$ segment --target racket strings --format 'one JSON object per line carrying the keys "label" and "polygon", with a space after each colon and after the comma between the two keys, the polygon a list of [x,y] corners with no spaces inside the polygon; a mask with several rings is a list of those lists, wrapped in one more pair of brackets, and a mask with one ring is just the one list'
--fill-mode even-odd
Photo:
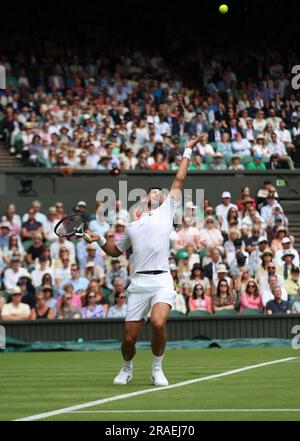
{"label": "racket strings", "polygon": [[58,227],[57,230],[57,234],[60,236],[66,236],[71,235],[71,234],[76,232],[78,228],[82,225],[83,221],[82,217],[79,215],[73,215],[75,216],[70,216],[63,221]]}

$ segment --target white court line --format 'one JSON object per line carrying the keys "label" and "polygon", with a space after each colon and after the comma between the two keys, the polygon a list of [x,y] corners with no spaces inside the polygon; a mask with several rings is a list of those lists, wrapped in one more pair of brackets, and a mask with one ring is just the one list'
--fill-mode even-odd
{"label": "white court line", "polygon": [[189,385],[218,378],[236,374],[258,368],[294,360],[298,357],[288,357],[290,358],[281,359],[249,366],[242,368],[232,370],[221,373],[186,381],[163,387],[153,387],[149,389],[140,390],[135,392],[124,394],[114,396],[98,400],[80,404],[56,410],[42,413],[14,420],[15,421],[31,421],[48,418],[54,416],[67,413],[78,410],[108,403],[142,395],[149,393],[161,392],[167,390],[173,389]]}
{"label": "white court line", "polygon": [[175,409],[147,410],[115,410],[109,410],[87,411],[71,411],[65,413],[82,414],[113,414],[124,413],[128,414],[151,413],[212,413],[210,412],[216,413],[251,412],[299,412],[300,414],[300,409],[280,409],[275,409]]}

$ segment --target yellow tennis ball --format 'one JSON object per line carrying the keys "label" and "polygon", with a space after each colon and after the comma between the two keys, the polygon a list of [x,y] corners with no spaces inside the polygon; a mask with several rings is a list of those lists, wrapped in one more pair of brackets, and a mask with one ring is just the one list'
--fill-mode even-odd
{"label": "yellow tennis ball", "polygon": [[222,4],[221,6],[220,4],[219,11],[221,14],[225,14],[227,13],[229,8],[228,7],[226,4]]}

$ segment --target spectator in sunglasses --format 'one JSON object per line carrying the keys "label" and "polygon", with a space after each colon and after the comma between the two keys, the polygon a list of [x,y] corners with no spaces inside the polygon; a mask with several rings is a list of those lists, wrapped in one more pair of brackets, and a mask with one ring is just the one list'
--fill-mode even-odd
{"label": "spectator in sunglasses", "polygon": [[218,284],[217,287],[216,293],[213,300],[213,310],[215,311],[230,310],[234,310],[235,308],[235,300],[234,296],[230,292],[230,288],[228,283],[226,279],[221,279]]}
{"label": "spectator in sunglasses", "polygon": [[126,314],[127,305],[126,304],[126,297],[125,293],[116,293],[115,296],[115,302],[114,306],[110,307],[109,311],[108,312],[107,318],[125,318]]}
{"label": "spectator in sunglasses", "polygon": [[92,292],[88,292],[85,297],[85,302],[86,306],[82,309],[81,314],[82,318],[91,319],[105,318],[106,316],[106,312],[102,305],[101,304],[97,304],[97,299],[96,294]]}
{"label": "spectator in sunglasses", "polygon": [[58,318],[61,319],[77,319],[81,318],[81,308],[74,306],[72,303],[73,298],[72,293],[68,292],[66,292],[62,297],[60,304],[58,306]]}
{"label": "spectator in sunglasses", "polygon": [[254,309],[263,310],[262,298],[259,292],[259,288],[258,285],[255,280],[251,279],[247,282],[247,283],[245,291],[239,298],[240,308],[240,312],[241,312],[248,309]]}

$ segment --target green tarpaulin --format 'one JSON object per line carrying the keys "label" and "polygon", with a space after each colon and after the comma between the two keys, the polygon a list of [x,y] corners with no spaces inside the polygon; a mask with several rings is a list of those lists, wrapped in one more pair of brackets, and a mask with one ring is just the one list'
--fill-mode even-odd
{"label": "green tarpaulin", "polygon": [[[120,350],[120,341],[114,340],[90,341],[83,341],[83,339],[79,339],[75,341],[63,342],[43,342],[37,341],[32,343],[28,343],[8,337],[6,339],[6,348],[5,352],[25,352],[48,351],[92,351],[115,350]],[[197,349],[220,348],[233,348],[266,347],[291,347],[291,340],[287,339],[242,339],[220,340],[206,340],[196,339],[194,340],[185,340],[173,342],[169,342],[167,345],[167,349]],[[140,349],[151,349],[151,342],[138,342],[137,347]]]}

